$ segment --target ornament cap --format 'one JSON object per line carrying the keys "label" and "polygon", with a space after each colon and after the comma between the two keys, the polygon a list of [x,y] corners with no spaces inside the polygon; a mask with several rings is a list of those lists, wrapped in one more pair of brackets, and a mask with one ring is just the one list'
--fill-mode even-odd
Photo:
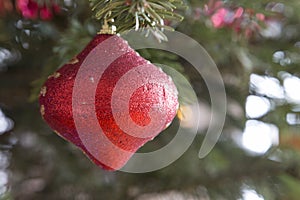
{"label": "ornament cap", "polygon": [[104,23],[101,30],[97,33],[100,34],[116,34],[116,26],[112,25],[109,25],[105,17],[104,22]]}

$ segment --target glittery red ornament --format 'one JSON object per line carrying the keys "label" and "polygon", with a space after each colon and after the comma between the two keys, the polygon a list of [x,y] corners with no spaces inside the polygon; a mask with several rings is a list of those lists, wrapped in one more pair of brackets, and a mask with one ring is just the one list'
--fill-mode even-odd
{"label": "glittery red ornament", "polygon": [[157,135],[170,124],[176,114],[178,106],[177,91],[172,79],[158,68],[140,56],[132,49],[128,45],[126,41],[116,35],[99,34],[91,41],[83,51],[49,77],[41,90],[39,100],[41,113],[44,119],[55,132],[78,147],[97,165],[108,170],[120,169],[140,147]]}

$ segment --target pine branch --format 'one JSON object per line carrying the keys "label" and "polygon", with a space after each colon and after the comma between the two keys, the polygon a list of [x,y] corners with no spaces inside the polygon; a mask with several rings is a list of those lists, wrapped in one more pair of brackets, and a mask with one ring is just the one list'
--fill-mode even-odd
{"label": "pine branch", "polygon": [[165,22],[176,20],[177,21],[182,21],[183,17],[175,12],[176,9],[183,7],[183,0],[90,0],[91,5],[93,10],[95,14],[96,19],[101,20],[105,18],[110,22],[117,27],[117,32],[121,32],[133,29],[137,30],[141,28],[150,28],[152,33],[162,40],[166,39],[162,32],[165,29],[173,29],[165,24]]}

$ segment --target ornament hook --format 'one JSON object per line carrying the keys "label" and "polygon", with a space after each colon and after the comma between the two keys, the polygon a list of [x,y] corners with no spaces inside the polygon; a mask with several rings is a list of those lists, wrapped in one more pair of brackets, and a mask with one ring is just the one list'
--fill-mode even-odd
{"label": "ornament hook", "polygon": [[116,34],[116,26],[112,25],[109,25],[108,22],[111,21],[109,22],[114,22],[114,19],[109,19],[108,21],[109,16],[111,15],[111,11],[107,13],[104,18],[104,22],[102,27],[100,31],[99,30],[98,34]]}

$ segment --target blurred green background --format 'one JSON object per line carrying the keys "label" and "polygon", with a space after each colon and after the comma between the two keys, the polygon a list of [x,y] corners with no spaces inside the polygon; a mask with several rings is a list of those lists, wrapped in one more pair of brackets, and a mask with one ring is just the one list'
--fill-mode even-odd
{"label": "blurred green background", "polygon": [[[192,145],[182,157],[166,168],[153,172],[138,174],[119,172],[107,172],[94,165],[76,148],[56,135],[41,118],[37,101],[37,96],[41,85],[49,75],[83,49],[101,27],[100,22],[94,19],[88,1],[74,0],[62,0],[57,2],[61,10],[50,19],[26,19],[14,7],[15,1],[0,0],[0,193],[1,199],[68,199],[85,200],[96,199],[179,200],[184,199],[215,200],[298,200],[300,195],[300,40],[300,2],[296,0],[276,2],[266,0],[262,1],[233,0],[223,1],[219,8],[218,1],[186,0],[187,9],[180,11],[185,18],[181,23],[170,23],[177,30],[198,41],[207,51],[216,63],[225,83],[227,99],[227,112],[225,125],[220,140],[208,156],[202,159],[197,156],[210,120],[210,97],[203,79],[184,59],[169,53],[150,50],[140,50],[141,55],[153,62],[164,64],[175,68],[189,80],[197,94],[201,118],[198,129],[198,133]],[[172,131],[178,127],[179,118],[176,118],[170,128],[142,148],[141,151],[150,151],[164,146],[173,138]],[[185,91],[180,100],[184,104],[182,126],[188,127],[193,118],[190,111],[194,107],[186,102],[190,91]],[[235,19],[239,7],[243,9],[243,20]],[[221,7],[227,8],[227,14],[223,15],[219,13]],[[222,19],[225,24],[218,26],[217,21]],[[215,15],[216,22],[211,17],[217,12],[221,15]]]}

